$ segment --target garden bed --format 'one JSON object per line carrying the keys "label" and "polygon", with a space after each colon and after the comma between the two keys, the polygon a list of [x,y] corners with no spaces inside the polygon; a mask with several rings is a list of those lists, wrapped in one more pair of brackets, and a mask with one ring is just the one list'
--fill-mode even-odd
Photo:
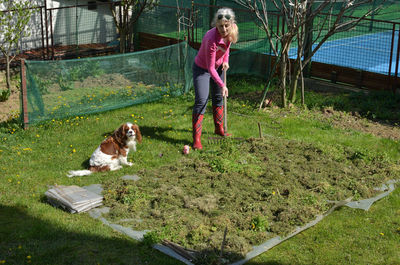
{"label": "garden bed", "polygon": [[[278,235],[283,236],[314,219],[332,207],[328,200],[337,201],[349,198],[357,200],[374,196],[378,192],[373,189],[390,179],[400,179],[400,168],[385,162],[384,158],[377,157],[371,160],[366,160],[363,153],[343,149],[341,154],[333,155],[311,144],[269,137],[264,139],[250,139],[246,141],[225,141],[204,152],[195,152],[183,157],[178,163],[154,169],[143,169],[137,173],[142,178],[138,181],[120,180],[111,180],[105,183],[105,203],[112,209],[107,217],[113,222],[137,230],[152,230],[145,237],[144,243],[153,244],[165,239],[197,252],[195,264],[205,264],[228,263],[242,259],[252,248]],[[221,257],[221,245],[225,250]],[[223,234],[227,231],[225,241]]]}

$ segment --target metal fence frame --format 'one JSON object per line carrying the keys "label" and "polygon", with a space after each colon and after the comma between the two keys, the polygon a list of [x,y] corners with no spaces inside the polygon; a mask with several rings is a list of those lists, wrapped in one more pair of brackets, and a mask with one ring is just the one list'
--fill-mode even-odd
{"label": "metal fence frame", "polygon": [[[56,12],[73,8],[78,9],[89,9],[89,5],[76,5],[64,7],[52,8],[47,8],[46,1],[43,6],[34,7],[36,17],[40,17],[40,26],[38,27],[36,39],[41,47],[35,47],[29,50],[23,49],[20,58],[47,60],[62,59],[101,55],[117,52],[117,47],[110,45],[110,41],[80,44],[78,36],[75,43],[61,47],[55,41],[56,30],[53,27]],[[395,33],[400,34],[400,22],[383,21],[370,19],[365,19],[364,21],[375,23],[384,23],[388,25],[392,28],[392,41],[390,55],[389,71],[387,75],[371,75],[371,73],[357,69],[346,68],[342,69],[336,66],[317,63],[312,63],[314,71],[310,75],[330,80],[333,82],[342,82],[352,84],[356,86],[377,89],[391,90],[396,91],[400,86],[399,70],[400,44],[395,47]],[[190,8],[179,8],[181,13],[190,23],[186,28],[187,32],[185,38],[192,47],[198,48],[200,44],[204,29],[199,22],[200,17],[206,15],[210,18],[210,14],[220,7],[203,4],[193,3]],[[274,25],[278,29],[283,29],[284,25],[280,16],[277,13],[274,18],[276,21]],[[140,27],[136,28],[138,37],[143,31],[143,35],[152,35],[157,38],[159,34],[145,31]],[[181,41],[183,40],[168,36],[166,45]],[[144,45],[146,38],[141,39],[139,36],[140,42],[134,44],[149,48],[154,47],[154,45]],[[118,4],[119,2],[106,3],[96,2],[96,6],[108,6]],[[160,5],[157,7],[177,11],[179,7]],[[251,17],[251,12],[246,9],[234,8],[236,12],[246,13]],[[201,10],[205,10],[209,13],[201,15]],[[118,46],[117,36],[113,40]],[[370,86],[368,82],[375,83],[375,85]],[[105,32],[97,32],[99,36]],[[79,29],[77,29],[75,34],[79,34]],[[112,21],[112,26],[108,26],[116,28]],[[141,50],[141,47],[137,47],[137,50]],[[19,64],[18,60],[13,64]],[[345,71],[349,71],[347,76]],[[395,61],[394,66],[391,62]],[[271,57],[267,60],[271,61]],[[394,70],[394,74],[390,73]]]}

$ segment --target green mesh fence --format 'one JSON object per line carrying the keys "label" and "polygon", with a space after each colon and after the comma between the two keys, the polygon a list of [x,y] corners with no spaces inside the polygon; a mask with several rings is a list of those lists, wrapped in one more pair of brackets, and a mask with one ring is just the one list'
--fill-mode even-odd
{"label": "green mesh fence", "polygon": [[180,95],[188,91],[192,84],[191,68],[196,51],[183,42],[182,43],[148,51],[92,58],[55,61],[26,61],[27,105],[29,124],[34,124],[45,120],[58,119],[72,116],[96,113],[142,103],[158,100],[164,97],[171,97]]}

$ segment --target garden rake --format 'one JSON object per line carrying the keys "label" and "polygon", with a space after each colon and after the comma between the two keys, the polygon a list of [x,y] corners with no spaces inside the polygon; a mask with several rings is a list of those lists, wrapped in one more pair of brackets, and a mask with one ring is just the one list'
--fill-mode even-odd
{"label": "garden rake", "polygon": [[[224,111],[224,115],[223,119],[224,125],[224,131],[226,134],[228,130],[227,129],[227,97],[225,94],[223,99]],[[227,86],[227,80],[226,73],[226,69],[223,70],[223,74],[224,82],[225,86]]]}

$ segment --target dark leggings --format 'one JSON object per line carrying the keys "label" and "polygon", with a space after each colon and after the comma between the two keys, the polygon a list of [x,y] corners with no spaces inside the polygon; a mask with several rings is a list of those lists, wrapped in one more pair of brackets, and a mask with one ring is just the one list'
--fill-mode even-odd
{"label": "dark leggings", "polygon": [[[206,70],[198,66],[194,63],[192,68],[193,70],[193,78],[195,94],[195,101],[193,109],[193,114],[204,114],[206,110],[210,89],[211,85],[212,105],[215,106],[223,106],[223,100],[222,91],[211,77],[210,73]],[[222,80],[223,74],[222,67],[218,67],[217,71]]]}

